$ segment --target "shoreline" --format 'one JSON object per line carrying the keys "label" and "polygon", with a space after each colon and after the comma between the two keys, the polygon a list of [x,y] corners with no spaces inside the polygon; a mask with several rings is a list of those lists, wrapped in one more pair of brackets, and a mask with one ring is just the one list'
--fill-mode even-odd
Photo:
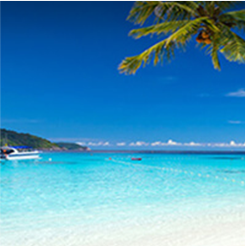
{"label": "shoreline", "polygon": [[1,232],[1,245],[5,246],[9,245],[14,246],[29,246],[33,245],[44,246],[48,245],[57,246],[66,246],[70,245],[77,246],[126,246],[160,246],[158,245],[174,246],[245,246],[245,214],[243,209],[238,209],[230,213],[223,211],[211,211],[208,213],[199,213],[194,215],[190,214],[176,219],[163,217],[143,218],[137,221],[132,220],[126,220],[109,223],[105,223],[93,225],[75,225],[60,227],[53,227],[38,229],[29,229],[5,232]]}

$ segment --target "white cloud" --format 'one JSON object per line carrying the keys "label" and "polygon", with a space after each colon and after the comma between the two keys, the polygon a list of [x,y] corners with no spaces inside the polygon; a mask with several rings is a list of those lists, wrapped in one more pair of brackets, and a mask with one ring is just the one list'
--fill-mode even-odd
{"label": "white cloud", "polygon": [[168,142],[163,142],[159,141],[153,142],[152,141],[151,146],[180,146],[197,147],[245,147],[245,143],[237,143],[234,141],[233,140],[228,143],[199,143],[191,141],[192,142],[186,143],[176,142],[172,140],[168,140]]}
{"label": "white cloud", "polygon": [[157,141],[152,143],[151,142],[151,146],[161,146],[162,144],[162,142],[161,141]]}
{"label": "white cloud", "polygon": [[170,141],[169,139],[166,145],[176,145],[174,146],[179,145],[183,145],[180,143],[178,143],[170,139]]}
{"label": "white cloud", "polygon": [[125,146],[127,144],[124,142],[120,142],[115,145],[119,146]]}
{"label": "white cloud", "polygon": [[105,142],[99,141],[101,142],[89,142],[85,145],[92,146],[109,146],[110,145],[109,142]]}
{"label": "white cloud", "polygon": [[228,143],[212,143],[209,145],[206,146],[217,147],[245,147],[245,143],[236,143],[236,142],[232,140],[233,141],[231,141]]}
{"label": "white cloud", "polygon": [[179,146],[183,144],[181,143],[179,143],[174,141],[170,139],[170,140],[167,141],[169,142],[164,142],[158,141],[159,142],[154,142],[150,145],[155,146]]}
{"label": "white cloud", "polygon": [[243,124],[243,122],[241,121],[235,121],[231,120],[227,122],[230,124]]}
{"label": "white cloud", "polygon": [[229,144],[227,143],[210,143],[206,145],[209,147],[229,147]]}
{"label": "white cloud", "polygon": [[205,146],[205,144],[201,143],[192,142],[188,143],[184,143],[185,146]]}
{"label": "white cloud", "polygon": [[87,145],[90,146],[98,146],[102,144],[99,142],[98,143],[92,142],[88,142]]}
{"label": "white cloud", "polygon": [[240,89],[239,90],[235,92],[231,92],[225,95],[228,97],[245,97],[245,90],[242,88]]}
{"label": "white cloud", "polygon": [[128,145],[131,146],[147,146],[150,144],[142,141],[136,141],[138,142],[133,142]]}
{"label": "white cloud", "polygon": [[152,141],[151,146],[203,146],[203,144],[201,143],[189,142],[191,143],[184,143],[176,142],[170,139],[170,140],[167,141],[169,142],[163,142],[159,141],[153,142]]}
{"label": "white cloud", "polygon": [[76,144],[83,146],[87,145],[86,144],[85,142],[76,142]]}
{"label": "white cloud", "polygon": [[146,146],[159,147],[164,147],[168,146],[177,147],[194,147],[192,148],[199,147],[207,147],[214,148],[212,147],[225,148],[245,148],[245,142],[243,143],[238,143],[233,140],[229,142],[213,143],[200,143],[192,141],[190,142],[177,142],[170,139],[167,142],[157,141],[150,143],[144,141],[140,141],[132,142],[128,144],[125,142],[120,142],[113,144],[107,141],[90,141],[84,142],[86,141],[80,142],[75,142],[78,144],[84,146],[98,147],[99,146],[121,146],[142,147]]}

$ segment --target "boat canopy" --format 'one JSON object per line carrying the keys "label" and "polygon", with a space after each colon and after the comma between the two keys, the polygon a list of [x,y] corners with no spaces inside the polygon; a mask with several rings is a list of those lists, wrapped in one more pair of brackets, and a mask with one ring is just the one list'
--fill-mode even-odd
{"label": "boat canopy", "polygon": [[7,146],[11,148],[22,149],[30,149],[33,147],[27,146]]}

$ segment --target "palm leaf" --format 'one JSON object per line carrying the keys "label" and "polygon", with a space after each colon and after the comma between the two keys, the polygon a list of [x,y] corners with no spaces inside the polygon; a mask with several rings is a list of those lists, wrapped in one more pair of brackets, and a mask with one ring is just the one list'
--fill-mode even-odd
{"label": "palm leaf", "polygon": [[184,2],[176,1],[172,1],[167,2],[159,2],[159,4],[155,10],[155,15],[159,18],[163,20],[173,21],[176,20],[190,19],[190,18],[195,16],[197,14],[196,9],[197,11],[198,6],[195,2],[183,1]]}
{"label": "palm leaf", "polygon": [[132,8],[127,19],[135,23],[135,24],[139,24],[143,25],[146,20],[146,19],[150,17],[154,11],[154,10],[159,4],[159,2],[157,1],[148,2],[146,1],[137,1]]}
{"label": "palm leaf", "polygon": [[236,11],[228,12],[224,14],[220,15],[219,19],[221,22],[229,27],[233,27],[233,28],[237,27],[238,29],[243,30],[245,31],[245,10],[239,10],[241,11]]}
{"label": "palm leaf", "polygon": [[183,43],[190,39],[191,36],[196,33],[201,26],[201,24],[205,23],[208,27],[214,31],[219,31],[218,27],[216,27],[213,23],[209,18],[210,17],[201,17],[193,20],[189,20],[186,25],[185,25],[180,28],[170,36],[169,37],[167,40],[166,46],[167,44],[173,41],[174,41]]}
{"label": "palm leaf", "polygon": [[240,30],[245,30],[245,10],[225,12],[235,3],[231,1],[179,1],[165,2],[152,1],[137,1],[134,5],[130,12],[128,19],[132,20],[135,24],[139,24],[143,25],[148,18],[155,16],[156,23],[153,25],[132,30],[129,35],[138,38],[149,35],[169,35],[168,37],[149,48],[140,54],[135,56],[125,58],[119,66],[119,71],[128,74],[133,74],[143,65],[145,65],[153,59],[155,65],[166,57],[169,61],[173,58],[175,48],[184,48],[192,36],[198,35],[196,40],[202,48],[207,48],[207,52],[211,55],[212,61],[215,68],[220,70],[219,51],[230,61],[245,62],[245,40],[234,32]]}
{"label": "palm leaf", "polygon": [[195,2],[197,1],[189,0],[175,0],[175,2],[177,2],[181,4],[183,4],[193,9],[194,10],[195,10],[199,7],[198,3],[196,3],[199,1]]}
{"label": "palm leaf", "polygon": [[[232,7],[233,5],[234,7],[235,2],[233,1],[214,1],[215,7],[218,7],[222,12]],[[200,4],[208,4],[211,2],[209,1],[205,2],[201,1],[200,0]]]}
{"label": "palm leaf", "polygon": [[219,48],[220,47],[219,44],[219,35],[220,37],[219,33],[215,33],[217,34],[214,34],[212,39],[213,39],[211,44],[208,48],[207,51],[209,55],[210,53],[212,60],[212,61],[214,68],[220,70],[221,68],[220,69],[220,64],[218,56]]}
{"label": "palm leaf", "polygon": [[223,17],[229,17],[233,19],[234,20],[236,20],[245,21],[245,10],[240,10],[238,11],[234,11],[225,13],[220,16],[220,20],[222,20]]}
{"label": "palm leaf", "polygon": [[148,1],[137,1],[131,10],[127,19],[135,23],[135,24],[139,24],[143,25],[148,18],[154,13],[158,21],[166,19],[171,20],[176,20],[185,18],[189,19],[195,15],[196,14],[196,10],[199,6],[194,2],[185,1],[181,2],[182,1],[170,2]]}
{"label": "palm leaf", "polygon": [[162,34],[166,34],[170,32],[172,33],[174,32],[185,25],[190,21],[188,20],[181,20],[179,21],[173,21],[165,22],[150,26],[142,28],[137,29],[133,29],[129,34],[131,36],[132,36],[137,39],[143,37],[141,36],[146,36],[150,34],[156,34],[158,35]]}
{"label": "palm leaf", "polygon": [[[142,64],[142,62],[144,66],[151,61],[151,60],[154,56],[154,65],[155,65],[160,61],[164,62],[163,61],[164,57],[165,54],[169,62],[174,55],[174,49],[176,46],[175,42],[169,43],[167,47],[166,45],[167,39],[164,39],[151,47],[140,54],[135,56],[125,58],[119,66],[119,69],[121,73],[130,74],[135,74],[135,72],[139,69]],[[184,45],[178,45],[178,47],[180,47],[184,48]]]}
{"label": "palm leaf", "polygon": [[223,31],[224,29],[223,37],[220,42],[221,43],[223,47],[220,51],[229,61],[233,61],[243,63],[245,62],[245,40],[229,29],[227,26],[223,25]]}

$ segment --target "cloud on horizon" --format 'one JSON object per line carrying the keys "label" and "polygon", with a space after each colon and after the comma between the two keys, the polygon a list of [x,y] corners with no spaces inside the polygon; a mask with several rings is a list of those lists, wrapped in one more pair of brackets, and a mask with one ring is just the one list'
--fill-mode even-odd
{"label": "cloud on horizon", "polygon": [[120,142],[115,145],[119,146],[125,146],[127,144],[124,142]]}
{"label": "cloud on horizon", "polygon": [[128,145],[131,146],[147,146],[150,144],[143,141],[138,141],[136,142],[132,142]]}
{"label": "cloud on horizon", "polygon": [[104,142],[103,141],[97,142],[90,142],[92,141],[85,143],[87,142],[77,142],[77,144],[81,145],[85,146],[83,145],[90,146],[110,146],[110,143],[108,141]]}
{"label": "cloud on horizon", "polygon": [[190,142],[177,142],[170,139],[166,142],[159,141],[151,142],[139,141],[127,143],[125,142],[118,142],[114,144],[109,143],[108,141],[104,142],[105,141],[93,142],[92,141],[86,142],[76,142],[79,144],[84,146],[103,147],[113,146],[124,147],[143,147],[147,146],[152,147],[168,147],[166,146],[172,147],[176,147],[174,146],[181,147],[211,147],[209,148],[216,147],[226,147],[224,148],[231,147],[235,147],[244,148],[245,146],[245,142],[243,143],[237,143],[233,140],[229,142],[219,143],[200,143],[192,141]]}
{"label": "cloud on horizon", "polygon": [[237,91],[228,93],[224,96],[231,97],[245,97],[245,92],[244,88],[242,88]]}
{"label": "cloud on horizon", "polygon": [[243,124],[244,122],[237,120],[229,120],[228,123],[231,124]]}

